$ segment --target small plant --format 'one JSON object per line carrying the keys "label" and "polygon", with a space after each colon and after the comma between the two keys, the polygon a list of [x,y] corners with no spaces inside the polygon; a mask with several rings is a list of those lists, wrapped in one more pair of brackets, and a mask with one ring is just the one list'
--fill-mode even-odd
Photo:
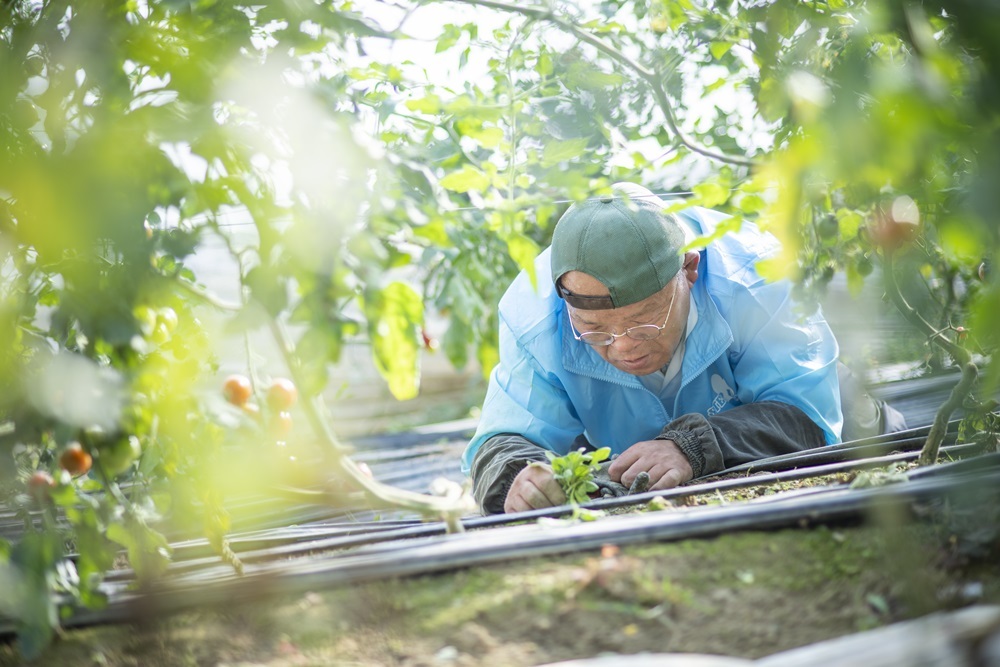
{"label": "small plant", "polygon": [[593,477],[600,468],[602,463],[610,457],[611,450],[608,446],[594,451],[587,451],[582,448],[562,456],[557,456],[550,452],[546,452],[553,470],[556,479],[562,488],[570,504],[578,505],[587,502],[591,498],[590,494],[597,492],[599,488]]}

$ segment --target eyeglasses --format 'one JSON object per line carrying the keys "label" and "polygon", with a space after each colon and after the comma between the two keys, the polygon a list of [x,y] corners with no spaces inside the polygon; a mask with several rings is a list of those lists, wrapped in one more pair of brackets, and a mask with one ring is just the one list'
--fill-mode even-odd
{"label": "eyeglasses", "polygon": [[657,338],[666,326],[669,320],[676,297],[676,283],[672,293],[674,293],[663,324],[659,326],[652,324],[638,325],[627,329],[621,334],[597,331],[591,331],[578,333],[570,316],[570,323],[575,339],[596,347],[612,345],[617,338],[627,336],[635,340],[646,341]]}

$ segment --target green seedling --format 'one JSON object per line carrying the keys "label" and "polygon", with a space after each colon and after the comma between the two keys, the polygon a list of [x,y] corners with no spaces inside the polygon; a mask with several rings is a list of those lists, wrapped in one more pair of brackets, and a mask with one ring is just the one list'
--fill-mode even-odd
{"label": "green seedling", "polygon": [[590,494],[597,492],[599,488],[594,479],[595,473],[601,468],[601,463],[609,458],[611,451],[609,447],[604,447],[594,451],[587,451],[582,448],[562,456],[557,456],[551,452],[547,452],[554,475],[562,488],[570,504],[578,505],[590,501]]}

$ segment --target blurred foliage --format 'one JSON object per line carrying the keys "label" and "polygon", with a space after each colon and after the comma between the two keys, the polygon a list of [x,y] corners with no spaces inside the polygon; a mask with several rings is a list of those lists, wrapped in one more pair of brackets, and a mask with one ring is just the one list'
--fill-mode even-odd
{"label": "blurred foliage", "polygon": [[[1000,174],[1000,8],[994,3],[876,0],[725,2],[606,0],[592,3],[518,4],[488,0],[273,2],[247,6],[220,0],[133,0],[126,2],[16,0],[0,5],[0,487],[26,528],[16,545],[0,542],[0,577],[16,594],[0,600],[0,613],[20,619],[25,653],[38,653],[59,620],[47,590],[88,605],[100,605],[100,578],[122,549],[140,576],[157,576],[169,560],[164,524],[183,531],[199,525],[227,561],[225,498],[240,481],[217,472],[234,464],[231,446],[265,440],[281,416],[229,405],[219,395],[209,320],[223,315],[227,335],[287,326],[286,361],[307,402],[321,395],[348,343],[369,342],[376,365],[400,400],[416,395],[428,313],[448,321],[441,348],[457,368],[475,362],[485,373],[497,361],[495,306],[506,285],[547,244],[554,221],[568,202],[607,192],[610,182],[633,179],[662,192],[689,193],[682,205],[701,204],[757,222],[784,240],[784,254],[761,269],[796,281],[801,299],[814,301],[841,271],[855,294],[879,269],[887,241],[879,225],[919,222],[919,233],[895,249],[900,288],[934,326],[976,353],[992,349],[999,334],[1000,294],[994,273]],[[240,299],[232,304],[208,292],[188,264],[207,245],[223,246],[240,270]],[[93,456],[94,468],[76,479],[58,469],[59,452],[75,441]],[[54,486],[39,497],[24,485],[35,470],[54,472]],[[249,368],[257,395],[268,381]]]}

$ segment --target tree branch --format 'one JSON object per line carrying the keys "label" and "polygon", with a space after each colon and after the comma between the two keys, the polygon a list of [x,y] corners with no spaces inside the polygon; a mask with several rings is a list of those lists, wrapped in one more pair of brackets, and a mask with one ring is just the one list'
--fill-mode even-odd
{"label": "tree branch", "polygon": [[[713,151],[698,144],[686,136],[677,124],[672,105],[656,71],[648,68],[628,56],[619,49],[559,16],[550,8],[520,6],[500,0],[449,0],[466,4],[486,7],[510,13],[516,13],[538,21],[547,21],[581,41],[589,44],[615,61],[633,71],[649,85],[663,114],[668,127],[679,143],[693,152],[717,161],[747,167],[755,166],[756,162],[747,158],[733,156]],[[441,0],[423,0],[424,2]]]}

